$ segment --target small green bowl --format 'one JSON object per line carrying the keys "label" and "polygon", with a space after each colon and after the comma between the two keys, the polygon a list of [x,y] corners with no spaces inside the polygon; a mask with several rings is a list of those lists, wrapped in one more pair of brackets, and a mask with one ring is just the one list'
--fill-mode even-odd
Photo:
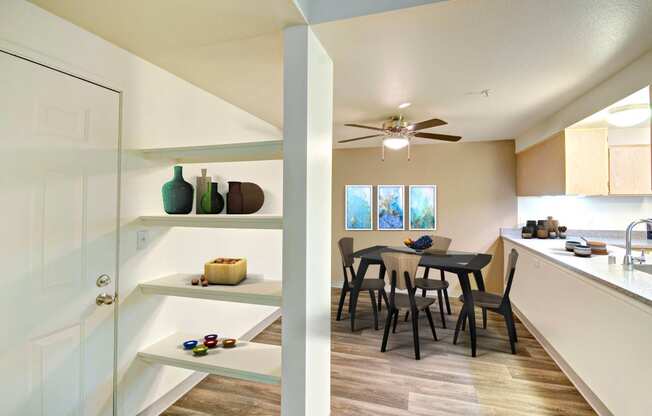
{"label": "small green bowl", "polygon": [[207,354],[208,350],[208,349],[206,346],[202,345],[198,345],[192,349],[192,351],[195,356],[203,356]]}

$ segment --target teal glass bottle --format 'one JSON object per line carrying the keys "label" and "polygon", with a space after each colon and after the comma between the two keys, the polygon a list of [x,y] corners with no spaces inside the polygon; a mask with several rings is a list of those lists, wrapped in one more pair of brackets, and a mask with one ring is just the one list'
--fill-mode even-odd
{"label": "teal glass bottle", "polygon": [[192,210],[193,203],[194,189],[192,185],[184,180],[183,175],[183,170],[182,166],[174,166],[174,174],[173,179],[163,185],[162,190],[162,194],[164,209],[167,214],[189,214]]}

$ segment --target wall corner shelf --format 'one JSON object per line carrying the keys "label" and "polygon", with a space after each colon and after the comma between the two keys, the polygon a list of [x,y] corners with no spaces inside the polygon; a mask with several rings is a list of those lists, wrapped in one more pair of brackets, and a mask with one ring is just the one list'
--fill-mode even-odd
{"label": "wall corner shelf", "polygon": [[169,161],[173,163],[210,163],[269,160],[283,160],[283,140],[266,140],[261,141],[198,146],[175,147],[163,148],[151,148],[138,150],[145,159],[152,160]]}
{"label": "wall corner shelf", "polygon": [[205,215],[165,215],[148,215],[139,217],[141,223],[146,226],[177,227],[223,228],[240,229],[283,229],[283,217],[279,215],[263,214],[227,214]]}
{"label": "wall corner shelf", "polygon": [[210,285],[206,287],[191,285],[191,278],[200,278],[200,275],[186,274],[174,274],[139,284],[139,288],[143,294],[151,294],[195,298],[241,303],[275,306],[281,306],[282,294],[282,281],[265,279],[260,276],[249,276],[239,284],[231,286],[225,285]]}
{"label": "wall corner shelf", "polygon": [[243,341],[239,341],[235,348],[227,349],[220,347],[210,350],[207,356],[195,357],[191,351],[184,350],[181,345],[183,341],[191,339],[201,339],[197,335],[176,333],[138,352],[138,357],[146,362],[177,367],[233,378],[269,384],[278,384],[281,380],[281,347],[272,345]]}

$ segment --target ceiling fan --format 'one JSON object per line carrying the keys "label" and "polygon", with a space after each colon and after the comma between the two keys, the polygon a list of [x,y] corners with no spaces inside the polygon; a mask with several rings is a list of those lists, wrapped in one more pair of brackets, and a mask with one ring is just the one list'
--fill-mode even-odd
{"label": "ceiling fan", "polygon": [[350,123],[345,126],[369,129],[379,131],[376,134],[349,139],[341,140],[338,143],[345,143],[379,137],[383,137],[382,146],[383,151],[382,158],[384,161],[384,148],[387,147],[393,150],[397,150],[408,146],[408,160],[410,159],[409,146],[413,137],[452,142],[458,142],[462,137],[450,135],[419,132],[419,130],[445,125],[448,124],[444,121],[436,118],[415,123],[408,123],[402,115],[392,117],[384,122],[382,128]]}

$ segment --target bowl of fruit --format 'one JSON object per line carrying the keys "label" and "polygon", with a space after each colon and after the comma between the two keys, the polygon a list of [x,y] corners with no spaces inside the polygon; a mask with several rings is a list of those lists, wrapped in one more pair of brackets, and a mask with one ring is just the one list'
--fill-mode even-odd
{"label": "bowl of fruit", "polygon": [[428,235],[424,235],[416,240],[413,240],[410,238],[405,239],[403,242],[407,247],[414,250],[415,252],[420,253],[432,246],[433,242],[432,238]]}

